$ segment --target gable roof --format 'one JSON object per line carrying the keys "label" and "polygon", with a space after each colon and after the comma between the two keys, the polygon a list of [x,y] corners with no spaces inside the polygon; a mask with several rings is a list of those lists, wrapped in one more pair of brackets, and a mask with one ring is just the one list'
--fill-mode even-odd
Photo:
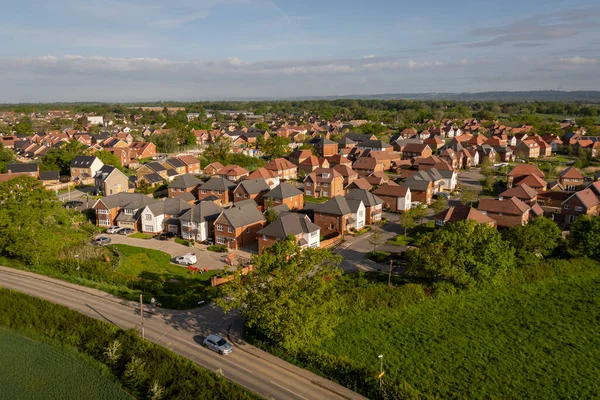
{"label": "gable roof", "polygon": [[250,179],[256,179],[261,178],[266,180],[267,179],[277,178],[278,176],[276,172],[272,170],[265,169],[264,167],[261,167],[249,174],[247,178]]}
{"label": "gable roof", "polygon": [[9,171],[12,173],[19,173],[38,172],[39,168],[39,167],[38,163],[10,163],[5,166],[7,172]]}
{"label": "gable roof", "polygon": [[533,188],[542,188],[546,186],[547,186],[547,182],[545,180],[540,177],[536,175],[529,175],[523,177],[517,181],[515,182],[515,186],[526,184],[529,186]]}
{"label": "gable roof", "polygon": [[157,201],[145,195],[138,193],[132,193],[122,192],[116,194],[104,197],[96,201],[93,207],[94,209],[98,203],[102,203],[109,209],[120,207],[134,209],[138,209]]}
{"label": "gable roof", "polygon": [[501,200],[497,199],[489,199],[485,198],[480,200],[478,209],[482,211],[507,214],[512,215],[521,215],[528,211],[530,207],[516,197],[511,197],[513,198]]}
{"label": "gable roof", "polygon": [[171,182],[168,187],[172,189],[186,189],[197,186],[203,182],[191,174],[185,174],[179,176]]}
{"label": "gable roof", "polygon": [[449,207],[448,209],[435,216],[436,219],[447,222],[455,222],[467,220],[472,220],[478,223],[490,224],[496,226],[496,221],[484,214],[480,211],[472,207],[464,205],[459,205],[457,206]]}
{"label": "gable roof", "polygon": [[229,224],[235,228],[238,228],[266,220],[262,213],[258,210],[258,206],[254,200],[250,199],[236,203],[230,208],[222,212],[218,218],[218,219],[223,215],[229,222]]}
{"label": "gable roof", "polygon": [[520,199],[527,199],[531,200],[537,197],[537,191],[529,186],[525,183],[513,187],[499,194],[499,197],[505,197],[507,198],[516,197]]}
{"label": "gable roof", "polygon": [[424,148],[430,147],[426,144],[424,143],[420,143],[408,142],[404,147],[402,151],[404,154],[404,152],[417,153],[421,153],[426,149]]}
{"label": "gable roof", "polygon": [[199,186],[199,189],[204,190],[214,190],[221,191],[232,190],[236,187],[235,183],[227,179],[220,177],[213,177],[207,181]]}
{"label": "gable roof", "polygon": [[573,196],[577,197],[584,206],[589,209],[600,204],[600,200],[593,190],[589,188],[576,192],[564,201],[563,204],[569,201]]}
{"label": "gable roof", "polygon": [[298,167],[297,166],[286,159],[284,158],[277,158],[273,160],[272,160],[267,164],[266,164],[264,168],[268,170],[280,171],[290,169],[295,169]]}
{"label": "gable roof", "polygon": [[584,179],[584,177],[575,167],[571,166],[564,170],[559,173],[560,178],[577,179]]}
{"label": "gable roof", "polygon": [[41,181],[58,180],[59,180],[60,176],[59,171],[41,171],[39,174],[39,178]]}
{"label": "gable roof", "polygon": [[544,179],[545,175],[535,164],[519,164],[514,167],[507,175],[512,177],[527,175],[535,175]]}
{"label": "gable roof", "polygon": [[169,215],[176,216],[180,215],[184,211],[190,209],[192,206],[181,198],[177,197],[173,198],[168,198],[163,201],[159,201],[151,204],[146,207],[156,216],[159,215]]}
{"label": "gable roof", "polygon": [[376,189],[371,192],[375,194],[383,196],[396,197],[406,197],[407,194],[410,188],[409,186],[399,186],[395,184],[385,183]]}
{"label": "gable roof", "polygon": [[81,168],[89,168],[93,163],[96,159],[96,157],[94,156],[76,156],[72,161],[70,165],[70,167]]}
{"label": "gable roof", "polygon": [[155,172],[160,172],[168,170],[162,165],[158,162],[150,162],[143,165],[146,166],[151,169]]}
{"label": "gable roof", "polygon": [[217,162],[214,162],[209,164],[204,168],[206,169],[210,167],[214,168],[217,171],[223,168],[224,167],[221,163]]}
{"label": "gable roof", "polygon": [[186,166],[187,165],[180,160],[181,159],[175,158],[170,158],[165,161],[167,163],[175,168],[181,168]]}
{"label": "gable roof", "polygon": [[337,195],[326,202],[322,204],[315,208],[315,212],[339,216],[347,215],[352,212],[347,200],[343,196]]}
{"label": "gable roof", "polygon": [[255,194],[262,192],[266,192],[270,190],[269,186],[265,180],[261,178],[256,179],[248,179],[241,181],[238,185],[235,190],[236,190],[240,187],[242,187],[246,193],[250,195]]}
{"label": "gable roof", "polygon": [[182,221],[192,221],[198,223],[202,223],[200,222],[215,220],[223,210],[223,208],[211,201],[201,201],[199,204],[191,208],[183,213],[179,218]]}
{"label": "gable roof", "polygon": [[348,184],[347,189],[349,189],[353,188],[358,189],[371,190],[372,186],[370,182],[365,178],[361,177],[357,179]]}
{"label": "gable roof", "polygon": [[374,194],[364,189],[351,189],[346,196],[347,199],[361,200],[366,207],[372,207],[378,205],[383,204],[383,200],[378,197]]}
{"label": "gable roof", "polygon": [[289,212],[281,212],[278,218],[274,222],[257,232],[258,235],[264,235],[275,238],[284,239],[289,235],[297,236],[297,235],[319,231],[320,227],[311,222],[307,215]]}
{"label": "gable roof", "polygon": [[161,182],[163,181],[163,177],[158,174],[154,172],[153,173],[147,174],[143,176],[143,178],[152,184]]}
{"label": "gable roof", "polygon": [[282,199],[294,197],[304,193],[287,182],[283,182],[265,194],[264,198]]}
{"label": "gable roof", "polygon": [[191,155],[182,155],[184,156],[179,156],[178,159],[182,162],[187,165],[199,164],[200,162],[197,158]]}

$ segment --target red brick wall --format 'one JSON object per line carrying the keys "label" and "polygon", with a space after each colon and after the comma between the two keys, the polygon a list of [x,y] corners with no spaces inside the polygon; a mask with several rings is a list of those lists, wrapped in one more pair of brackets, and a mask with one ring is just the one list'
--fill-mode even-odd
{"label": "red brick wall", "polygon": [[[314,223],[321,228],[322,233],[332,232],[344,233],[346,230],[346,219],[340,216],[336,216],[315,212],[314,217]],[[331,225],[333,224],[333,230]]]}

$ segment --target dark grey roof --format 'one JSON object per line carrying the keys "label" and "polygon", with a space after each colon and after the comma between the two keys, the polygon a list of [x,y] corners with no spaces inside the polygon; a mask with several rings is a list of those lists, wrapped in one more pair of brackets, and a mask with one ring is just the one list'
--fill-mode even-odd
{"label": "dark grey roof", "polygon": [[391,147],[389,144],[380,140],[366,140],[359,143],[360,148],[361,147],[378,148],[387,148]]}
{"label": "dark grey roof", "polygon": [[186,166],[187,165],[177,158],[170,158],[166,160],[166,162],[175,168],[181,168]]}
{"label": "dark grey roof", "polygon": [[152,184],[161,182],[163,181],[163,177],[156,173],[151,173],[143,176],[148,182]]}
{"label": "dark grey roof", "polygon": [[94,177],[95,179],[104,180],[113,172],[118,169],[117,168],[113,166],[109,165],[104,165],[101,169],[97,171],[96,175]]}
{"label": "dark grey roof", "polygon": [[348,199],[346,200],[348,204],[348,205],[353,213],[357,213],[362,203],[363,204],[362,200],[356,199]]}
{"label": "dark grey roof", "polygon": [[407,187],[412,190],[423,191],[427,190],[429,186],[429,181],[420,180],[412,179],[408,179],[403,183],[400,186]]}
{"label": "dark grey roof", "polygon": [[192,206],[179,197],[174,198],[168,198],[163,201],[158,201],[147,206],[150,210],[155,216],[160,215],[171,215],[176,216],[180,215],[184,211],[190,209]]}
{"label": "dark grey roof", "polygon": [[259,178],[257,179],[253,179],[245,180],[239,183],[238,187],[241,186],[249,195],[256,194],[262,192],[268,192],[270,189],[270,187],[264,179]]}
{"label": "dark grey roof", "polygon": [[279,185],[270,191],[265,195],[266,198],[283,199],[293,197],[303,193],[298,189],[286,182],[284,182]]}
{"label": "dark grey roof", "polygon": [[334,144],[336,145],[339,144],[331,140],[325,138],[321,138],[316,144],[319,145],[321,145]]}
{"label": "dark grey roof", "polygon": [[258,210],[258,206],[254,200],[250,199],[236,203],[230,208],[226,210],[221,214],[226,218],[233,227],[237,228],[253,224],[260,221],[264,221],[265,219],[262,213]]}
{"label": "dark grey roof", "polygon": [[340,216],[350,214],[351,210],[347,200],[343,197],[338,195],[324,203],[315,208],[315,212]]}
{"label": "dark grey roof", "polygon": [[158,172],[164,171],[167,169],[159,163],[157,162],[151,162],[144,165],[147,166],[153,170],[153,171]]}
{"label": "dark grey roof", "polygon": [[6,164],[6,171],[9,171],[13,173],[32,172],[36,172],[40,169],[37,163],[8,163],[10,164]]}
{"label": "dark grey roof", "polygon": [[262,130],[250,130],[242,135],[248,138],[259,137],[264,136],[266,131]]}
{"label": "dark grey roof", "polygon": [[39,173],[39,179],[43,181],[52,180],[59,180],[60,176],[58,171],[43,171]]}
{"label": "dark grey roof", "polygon": [[76,156],[72,161],[70,165],[70,167],[81,168],[88,168],[92,165],[96,158],[95,156]]}
{"label": "dark grey roof", "polygon": [[204,190],[214,190],[221,191],[232,190],[236,187],[235,183],[231,181],[221,177],[212,177],[211,179],[199,186],[199,189]]}
{"label": "dark grey roof", "polygon": [[355,141],[350,138],[346,136],[347,137],[343,137],[339,142],[339,144],[344,145],[352,144],[356,144],[356,141]]}
{"label": "dark grey roof", "polygon": [[110,209],[118,207],[133,209],[137,209],[145,206],[152,203],[157,201],[145,195],[138,193],[132,193],[122,192],[117,194],[116,194],[105,197],[99,200],[95,203],[94,208],[97,204],[101,202],[105,205]]}
{"label": "dark grey roof", "polygon": [[175,197],[180,199],[186,202],[192,202],[196,201],[196,197],[190,192],[184,192],[176,196]]}
{"label": "dark grey roof", "polygon": [[308,216],[296,213],[285,212],[280,214],[280,215],[274,222],[257,232],[257,234],[281,239],[285,239],[289,235],[296,235],[318,231],[320,227],[311,222]]}
{"label": "dark grey roof", "polygon": [[173,169],[168,169],[167,172],[167,176],[170,177],[174,177],[179,175],[179,172],[177,170]]}
{"label": "dark grey roof", "polygon": [[274,211],[278,214],[282,212],[289,212],[290,210],[287,204],[283,203],[276,206],[272,207],[273,211]]}
{"label": "dark grey roof", "polygon": [[362,142],[368,140],[370,140],[371,136],[371,135],[356,133],[349,133],[344,136],[356,142]]}
{"label": "dark grey roof", "polygon": [[191,174],[185,174],[176,178],[169,186],[169,188],[186,189],[197,186],[203,182]]}
{"label": "dark grey roof", "polygon": [[182,221],[190,221],[192,220],[197,223],[214,220],[223,212],[223,208],[216,204],[210,201],[201,201],[198,205],[191,208],[183,213],[179,218]]}
{"label": "dark grey roof", "polygon": [[377,196],[367,190],[363,189],[351,189],[346,196],[347,199],[352,199],[361,200],[366,207],[372,207],[381,204],[383,204],[383,200],[382,200]]}

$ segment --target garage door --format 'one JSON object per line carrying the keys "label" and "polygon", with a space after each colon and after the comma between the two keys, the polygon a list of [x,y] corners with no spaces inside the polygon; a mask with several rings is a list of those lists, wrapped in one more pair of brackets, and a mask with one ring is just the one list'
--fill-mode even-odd
{"label": "garage door", "polygon": [[173,233],[177,233],[178,231],[178,226],[176,225],[168,225],[168,231]]}

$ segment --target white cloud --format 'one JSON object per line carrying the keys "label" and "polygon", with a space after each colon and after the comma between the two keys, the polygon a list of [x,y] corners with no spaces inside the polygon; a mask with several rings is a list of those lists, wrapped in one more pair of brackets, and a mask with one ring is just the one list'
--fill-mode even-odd
{"label": "white cloud", "polygon": [[573,57],[562,57],[558,60],[562,63],[563,63],[571,65],[580,65],[593,64],[597,62],[598,60],[594,58],[588,58],[579,56],[575,56]]}
{"label": "white cloud", "polygon": [[363,59],[375,58],[375,55],[371,54],[369,55],[367,55],[363,56]]}

